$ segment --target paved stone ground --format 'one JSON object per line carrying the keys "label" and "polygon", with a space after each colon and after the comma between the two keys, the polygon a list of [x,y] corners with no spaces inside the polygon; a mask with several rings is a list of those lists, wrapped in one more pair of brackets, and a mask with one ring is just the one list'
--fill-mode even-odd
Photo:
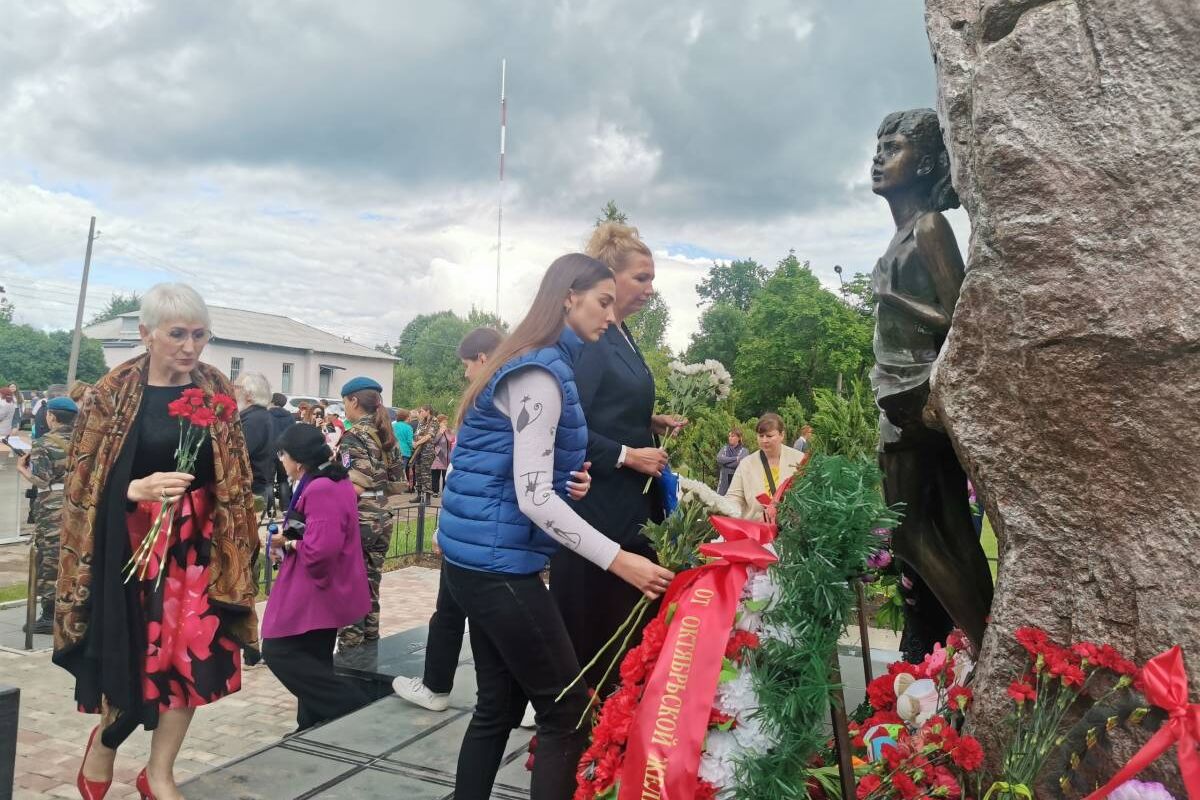
{"label": "paved stone ground", "polygon": [[[27,654],[0,647],[0,682],[20,687],[21,695],[14,800],[59,797],[79,797],[73,783],[88,735],[97,718],[75,712],[69,674],[51,664],[48,651],[42,650]],[[198,710],[176,765],[176,776],[180,781],[275,742],[295,728],[295,700],[263,665],[243,671],[243,690]],[[385,574],[382,589],[382,630],[386,635],[426,624],[434,606],[438,582],[438,572],[417,566]],[[133,734],[119,753],[110,798],[137,798],[132,782],[148,757],[150,736],[144,730]],[[22,613],[15,609],[0,613],[7,616]]]}

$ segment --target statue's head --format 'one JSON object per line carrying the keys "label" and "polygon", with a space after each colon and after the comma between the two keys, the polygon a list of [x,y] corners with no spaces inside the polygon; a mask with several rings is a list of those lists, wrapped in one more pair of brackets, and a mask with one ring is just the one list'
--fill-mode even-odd
{"label": "statue's head", "polygon": [[949,156],[945,146],[936,112],[931,109],[915,109],[888,114],[877,131],[877,147],[871,169],[872,191],[885,198],[915,192],[924,199],[929,209],[939,211],[958,207],[959,199],[951,183]]}

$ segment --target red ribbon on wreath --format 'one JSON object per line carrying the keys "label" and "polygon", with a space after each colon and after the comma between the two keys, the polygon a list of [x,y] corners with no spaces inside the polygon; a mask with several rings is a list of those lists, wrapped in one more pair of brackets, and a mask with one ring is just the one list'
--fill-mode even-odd
{"label": "red ribbon on wreath", "polygon": [[713,516],[709,520],[726,541],[701,545],[700,553],[718,559],[678,575],[663,599],[661,617],[675,604],[661,654],[650,674],[631,728],[621,777],[620,800],[639,800],[650,796],[662,800],[686,800],[694,795],[700,758],[725,649],[749,567],[767,567],[778,559],[766,546],[776,537],[776,527],[767,523]]}
{"label": "red ribbon on wreath", "polygon": [[1188,679],[1181,648],[1176,646],[1148,661],[1142,672],[1146,698],[1152,704],[1167,711],[1169,716],[1167,721],[1142,748],[1105,786],[1087,796],[1086,800],[1102,800],[1118,787],[1134,777],[1175,744],[1178,762],[1189,800],[1200,800],[1200,754],[1196,751],[1200,742],[1200,704],[1188,704]]}

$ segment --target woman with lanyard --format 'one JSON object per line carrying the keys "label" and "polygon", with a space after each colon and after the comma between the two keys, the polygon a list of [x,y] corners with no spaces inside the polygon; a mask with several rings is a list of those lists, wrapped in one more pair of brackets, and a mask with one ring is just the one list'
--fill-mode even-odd
{"label": "woman with lanyard", "polygon": [[[624,320],[641,309],[653,295],[654,263],[649,248],[639,239],[635,228],[607,222],[595,230],[586,252],[610,268],[615,277],[614,322],[598,341],[585,345],[574,368],[588,428],[587,455],[594,481],[588,495],[573,506],[580,516],[626,549],[654,560],[654,550],[640,530],[649,519],[662,520],[663,501],[657,480],[647,494],[644,490],[647,476],[659,476],[667,463],[666,452],[657,446],[654,437],[668,435],[687,421],[654,413],[655,381]],[[588,663],[624,621],[640,596],[635,589],[569,550],[561,550],[551,561],[551,590],[561,610],[580,664]],[[605,668],[603,663],[587,673],[588,684],[605,694],[619,679],[614,674],[606,686],[597,686]]]}
{"label": "woman with lanyard", "polygon": [[346,416],[352,423],[338,442],[339,454],[357,493],[362,546],[372,606],[360,622],[343,628],[339,635],[339,650],[350,649],[379,639],[380,587],[383,567],[393,533],[393,515],[387,504],[388,496],[402,492],[403,464],[379,383],[367,377],[356,377],[344,384],[341,390]]}
{"label": "woman with lanyard", "polygon": [[674,576],[644,557],[624,549],[573,512],[565,499],[570,474],[584,465],[588,435],[572,365],[584,341],[597,341],[612,322],[615,290],[612,275],[604,264],[579,253],[559,257],[547,270],[528,314],[496,351],[466,392],[457,413],[460,429],[439,523],[439,540],[444,556],[443,575],[454,600],[466,612],[478,687],[476,708],[460,749],[454,796],[459,800],[488,800],[511,730],[520,722],[527,700],[536,711],[538,745],[531,782],[531,800],[569,800],[575,790],[577,765],[589,735],[586,728],[575,729],[589,698],[585,686],[578,684],[555,701],[578,673],[579,665],[560,614],[540,577],[549,557],[560,545],[631,585],[636,593],[658,598]]}
{"label": "woman with lanyard", "polygon": [[746,519],[774,522],[774,506],[765,507],[756,499],[763,494],[773,498],[779,485],[795,474],[807,459],[807,455],[784,444],[785,432],[782,418],[774,413],[767,413],[760,418],[756,427],[757,437],[760,450],[741,460],[737,467],[725,496],[737,502],[741,508],[741,516]]}
{"label": "woman with lanyard", "polygon": [[333,657],[337,628],[361,620],[371,609],[371,600],[361,548],[358,499],[347,469],[332,459],[332,453],[321,434],[314,426],[294,425],[285,430],[277,442],[278,456],[288,477],[296,486],[280,532],[273,534],[268,545],[272,563],[281,563],[279,575],[268,601],[261,625],[264,661],[283,685],[298,699],[297,731],[353,711],[368,701],[354,681],[335,675]]}

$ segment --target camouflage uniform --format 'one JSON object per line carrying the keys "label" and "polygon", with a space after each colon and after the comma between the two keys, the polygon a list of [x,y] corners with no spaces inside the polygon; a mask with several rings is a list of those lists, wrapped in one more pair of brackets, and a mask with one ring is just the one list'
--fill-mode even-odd
{"label": "camouflage uniform", "polygon": [[414,455],[414,475],[416,492],[419,499],[432,493],[432,466],[436,453],[436,440],[439,430],[439,424],[436,418],[432,418],[420,424],[415,432],[414,438],[419,439],[425,436],[430,436],[429,441],[425,442]]}
{"label": "camouflage uniform", "polygon": [[58,576],[60,535],[64,494],[63,487],[67,466],[67,456],[73,431],[73,425],[63,425],[53,431],[47,432],[34,443],[30,456],[30,468],[38,495],[33,507],[36,578],[36,595],[41,601],[43,617],[52,617]]}
{"label": "camouflage uniform", "polygon": [[340,440],[339,454],[350,470],[350,477],[354,484],[364,490],[359,499],[359,519],[363,550],[372,601],[371,610],[361,622],[342,629],[339,633],[339,648],[344,649],[358,646],[364,642],[379,639],[380,585],[385,558],[389,547],[394,525],[392,512],[388,509],[387,500],[391,481],[403,481],[403,467],[398,447],[385,457],[377,432],[370,418],[365,416],[348,428]]}

